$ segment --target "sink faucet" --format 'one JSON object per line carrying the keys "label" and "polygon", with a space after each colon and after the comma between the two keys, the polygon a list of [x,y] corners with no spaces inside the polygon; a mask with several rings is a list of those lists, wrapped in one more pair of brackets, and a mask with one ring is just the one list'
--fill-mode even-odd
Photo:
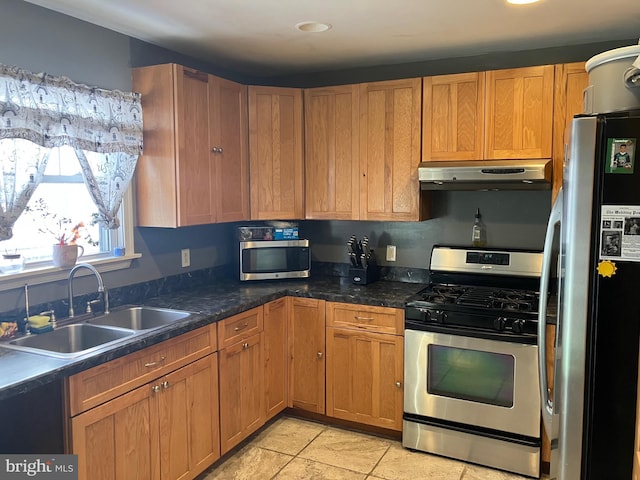
{"label": "sink faucet", "polygon": [[98,284],[98,294],[102,293],[104,301],[104,313],[109,315],[109,301],[108,290],[105,288],[103,280],[100,274],[95,267],[90,264],[82,263],[76,265],[70,270],[68,278],[69,315],[69,319],[74,317],[73,298],[73,279],[76,271],[82,268],[85,268],[91,271],[96,277]]}

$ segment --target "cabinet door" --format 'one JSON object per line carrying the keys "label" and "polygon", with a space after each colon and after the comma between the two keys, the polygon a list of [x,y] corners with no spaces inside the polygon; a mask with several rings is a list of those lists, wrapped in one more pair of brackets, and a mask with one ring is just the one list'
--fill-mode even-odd
{"label": "cabinet door", "polygon": [[216,219],[214,199],[215,183],[215,171],[210,156],[209,125],[208,74],[180,66],[177,70],[176,81],[176,125],[178,161],[177,167],[179,191],[178,202],[178,225],[183,226],[214,223]]}
{"label": "cabinet door", "polygon": [[288,362],[287,327],[288,319],[288,298],[281,298],[264,305],[264,337],[265,387],[265,411],[267,420],[284,410],[287,406]]}
{"label": "cabinet door", "polygon": [[264,424],[264,409],[263,405],[264,391],[263,377],[264,369],[261,340],[263,334],[259,333],[225,349],[219,351],[220,373],[220,431],[221,451],[223,455]]}
{"label": "cabinet door", "polygon": [[555,78],[554,111],[553,154],[553,184],[552,199],[553,201],[562,185],[562,181],[565,151],[565,145],[569,142],[568,131],[574,115],[584,112],[583,94],[589,83],[584,61],[575,63],[556,65]]}
{"label": "cabinet door", "polygon": [[460,74],[436,76],[423,78],[422,150],[422,161],[447,160],[478,160],[483,158],[485,79],[484,71]]}
{"label": "cabinet door", "polygon": [[421,78],[360,84],[360,166],[361,170],[360,193],[360,220],[404,221],[419,220],[421,215],[419,201],[420,191],[417,168],[420,161],[421,126]]}
{"label": "cabinet door", "polygon": [[135,183],[137,223],[140,226],[153,226],[176,227],[178,219],[178,183],[176,167],[175,96],[174,87],[178,66],[173,64],[165,64],[132,69],[132,89],[142,94],[144,150],[136,165]]}
{"label": "cabinet door", "polygon": [[486,72],[486,123],[485,158],[492,159],[533,158],[550,158],[552,147],[553,90],[554,72],[554,65],[547,65]]}
{"label": "cabinet door", "polygon": [[215,182],[213,165],[210,160],[208,74],[174,64],[167,64],[133,69],[133,89],[141,93],[144,119],[144,151],[138,162],[136,176],[136,185],[138,225],[146,226],[173,227],[212,223],[216,220],[215,205],[213,201]]}
{"label": "cabinet door", "polygon": [[210,120],[211,155],[215,165],[215,175],[216,179],[214,193],[216,208],[217,222],[227,222],[249,220],[249,200],[248,185],[249,181],[248,162],[247,86],[209,75]]}
{"label": "cabinet door", "polygon": [[358,85],[340,86],[305,90],[305,204],[306,218],[313,219],[355,220],[359,219],[359,107]]}
{"label": "cabinet door", "polygon": [[160,431],[160,460],[162,480],[192,479],[211,465],[220,457],[218,392],[218,359],[216,353],[192,363],[154,382],[160,389],[156,396],[158,404]]}
{"label": "cabinet door", "polygon": [[292,298],[288,332],[289,354],[289,406],[321,414],[325,414],[325,301],[321,300],[300,298]]}
{"label": "cabinet door", "polygon": [[248,90],[249,94],[249,140],[251,207],[251,218],[256,220],[281,219],[304,219],[303,196],[303,180],[302,91],[294,88],[262,87],[250,86]]}
{"label": "cabinet door", "polygon": [[327,328],[327,415],[334,417],[401,431],[402,427],[403,401],[403,337],[399,336],[335,328]]}
{"label": "cabinet door", "polygon": [[159,434],[157,409],[155,402],[155,396],[150,385],[145,385],[77,416],[71,419],[72,439],[72,452],[78,455],[78,479],[83,480],[117,480],[160,479],[160,470],[158,450]]}

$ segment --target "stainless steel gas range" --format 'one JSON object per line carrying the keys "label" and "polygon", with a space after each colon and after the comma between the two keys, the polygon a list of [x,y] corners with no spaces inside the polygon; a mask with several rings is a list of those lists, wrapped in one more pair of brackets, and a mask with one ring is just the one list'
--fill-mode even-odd
{"label": "stainless steel gas range", "polygon": [[405,308],[404,400],[403,445],[408,448],[437,454],[539,478],[541,435],[538,364],[537,329],[538,292],[542,263],[542,252],[435,246],[432,252],[430,266],[430,284],[407,301]]}

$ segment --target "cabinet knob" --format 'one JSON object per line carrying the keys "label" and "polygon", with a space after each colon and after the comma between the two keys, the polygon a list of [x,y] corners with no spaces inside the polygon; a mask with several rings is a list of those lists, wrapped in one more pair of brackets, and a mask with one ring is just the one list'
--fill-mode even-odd
{"label": "cabinet knob", "polygon": [[152,392],[156,393],[160,391],[160,386],[158,385],[153,385],[152,388]]}
{"label": "cabinet knob", "polygon": [[323,356],[323,352],[317,352],[317,356],[320,360]]}
{"label": "cabinet knob", "polygon": [[165,389],[169,388],[169,382],[165,380],[161,384],[162,388]]}
{"label": "cabinet knob", "polygon": [[398,381],[397,383],[396,381],[396,387],[400,388],[402,387],[402,383]]}
{"label": "cabinet knob", "polygon": [[223,153],[223,148],[221,147],[212,147],[212,149],[211,149],[213,153]]}
{"label": "cabinet knob", "polygon": [[247,343],[243,343],[242,347],[244,348],[242,349],[247,349],[249,348],[249,344]]}

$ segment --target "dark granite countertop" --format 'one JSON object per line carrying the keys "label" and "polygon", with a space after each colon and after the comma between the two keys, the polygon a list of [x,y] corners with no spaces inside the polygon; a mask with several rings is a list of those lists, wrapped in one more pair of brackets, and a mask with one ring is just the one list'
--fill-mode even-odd
{"label": "dark granite countertop", "polygon": [[104,351],[69,359],[63,359],[2,348],[0,342],[0,369],[3,373],[0,377],[0,400],[26,392],[36,387],[71,375],[108,361],[158,343],[186,332],[258,306],[284,296],[294,296],[349,303],[402,308],[406,299],[424,287],[421,283],[382,281],[363,286],[351,284],[348,278],[327,276],[301,280],[245,283],[231,280],[219,281],[193,289],[145,300],[141,305],[187,310],[196,313],[189,318],[152,331],[135,335],[132,339]]}

